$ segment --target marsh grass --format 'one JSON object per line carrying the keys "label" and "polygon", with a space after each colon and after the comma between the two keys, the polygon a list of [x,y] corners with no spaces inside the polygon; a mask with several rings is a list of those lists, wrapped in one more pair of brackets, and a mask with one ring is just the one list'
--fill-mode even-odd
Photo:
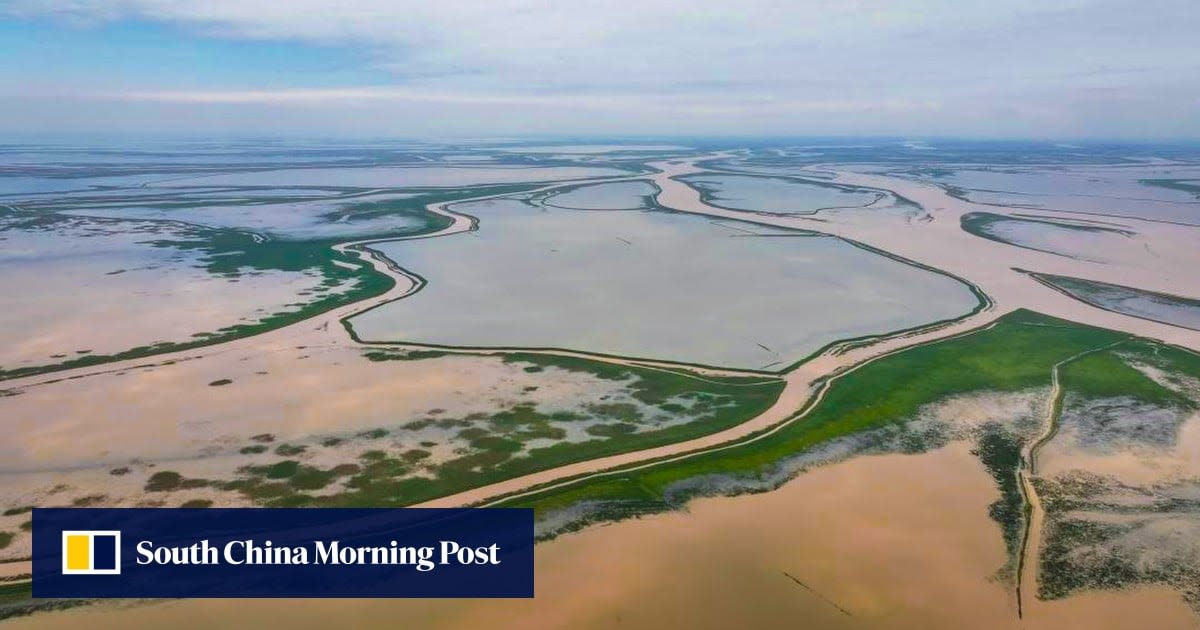
{"label": "marsh grass", "polygon": [[[761,479],[771,475],[779,462],[837,438],[885,426],[905,423],[915,417],[921,406],[955,395],[978,391],[1011,392],[1049,386],[1052,365],[1079,352],[1120,341],[1125,334],[1072,323],[1020,309],[1002,317],[992,326],[961,336],[904,350],[874,361],[833,380],[824,398],[798,421],[753,442],[629,472],[619,472],[506,502],[507,506],[534,507],[540,515],[582,502],[610,501],[625,506],[616,510],[620,515],[668,509],[687,498],[687,493],[668,496],[672,488],[685,480],[710,475],[723,475]],[[1106,386],[1123,387],[1119,380]]]}

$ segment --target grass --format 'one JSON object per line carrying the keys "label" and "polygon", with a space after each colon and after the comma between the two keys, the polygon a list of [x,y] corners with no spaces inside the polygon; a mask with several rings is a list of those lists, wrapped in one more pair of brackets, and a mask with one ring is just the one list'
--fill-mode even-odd
{"label": "grass", "polygon": [[667,496],[682,481],[716,474],[761,479],[773,472],[780,462],[834,439],[863,431],[903,423],[914,416],[920,407],[954,395],[977,391],[1013,392],[1048,385],[1053,364],[1076,353],[1124,339],[1121,333],[1075,324],[1023,310],[1002,316],[994,326],[955,338],[912,348],[877,360],[848,373],[831,383],[825,397],[798,421],[754,442],[628,472],[618,472],[505,502],[508,506],[533,507],[541,514],[585,501],[613,501],[621,515],[668,509],[684,496]]}
{"label": "grass", "polygon": [[[382,428],[359,432],[357,439],[380,440],[380,447],[362,453],[357,462],[322,470],[291,460],[242,468],[242,479],[224,483],[226,489],[239,491],[257,503],[273,506],[296,505],[374,507],[412,504],[558,466],[694,438],[740,424],[769,408],[783,390],[783,381],[772,377],[701,377],[679,371],[610,364],[571,357],[521,354],[506,356],[505,360],[529,367],[575,371],[623,383],[627,394],[655,415],[673,417],[686,413],[687,421],[656,428],[642,424],[638,406],[628,403],[604,403],[576,414],[539,410],[535,402],[521,402],[493,413],[454,418],[436,414],[402,427],[414,431],[433,424],[449,429],[462,427],[456,434],[465,446],[450,459],[430,464],[431,451],[408,447],[399,448],[381,439],[392,434]],[[589,432],[595,439],[579,442],[562,442],[567,435],[561,424],[586,420],[599,421]],[[345,492],[315,496],[304,492],[323,488],[339,477],[348,477]],[[535,441],[558,440],[547,446],[530,445]]]}
{"label": "grass", "polygon": [[1005,573],[1012,572],[1020,549],[1026,516],[1024,499],[1016,473],[1021,463],[1021,452],[1022,444],[1020,438],[996,423],[989,423],[984,428],[972,453],[978,457],[995,483],[1001,496],[988,506],[989,516],[1000,525],[1009,561],[1004,569]]}
{"label": "grass", "polygon": [[[1128,397],[1157,406],[1194,408],[1195,404],[1188,398],[1157,383],[1122,359],[1116,352],[1126,346],[1120,346],[1115,350],[1087,355],[1062,367],[1061,382],[1064,389],[1072,394],[1088,398],[1102,398],[1118,395]],[[1166,357],[1184,359],[1195,356],[1172,348],[1160,348],[1160,353],[1169,353]],[[1199,374],[1200,370],[1187,370]]]}
{"label": "grass", "polygon": [[[277,329],[310,318],[339,307],[383,294],[394,286],[394,280],[368,265],[360,265],[353,271],[333,263],[337,261],[357,264],[357,257],[341,254],[331,249],[329,244],[288,244],[288,249],[296,250],[291,262],[282,266],[287,270],[317,268],[325,275],[327,286],[344,286],[347,290],[326,293],[315,299],[295,305],[293,309],[269,314],[253,322],[230,325],[214,332],[198,333],[190,341],[164,342],[134,348],[110,354],[87,354],[54,364],[7,369],[0,368],[0,380],[47,373],[69,369],[102,365],[113,362],[150,357],[165,353],[211,346]],[[234,264],[236,256],[220,256],[221,264],[209,267],[211,273],[228,273],[225,264]],[[217,386],[229,384],[228,379],[221,379],[210,384]],[[249,242],[250,236],[239,233]],[[247,247],[258,246],[248,243]]]}
{"label": "grass", "polygon": [[[1140,486],[1136,478],[1097,474],[1076,470],[1034,480],[1046,508],[1048,522],[1039,575],[1039,596],[1045,599],[1061,598],[1082,590],[1126,588],[1142,584],[1161,584],[1178,590],[1192,607],[1200,612],[1200,570],[1193,561],[1193,552],[1185,545],[1145,543],[1139,548],[1130,548],[1122,541],[1141,538],[1155,542],[1155,523],[1195,518],[1200,502],[1194,500],[1195,480],[1185,479]],[[1101,353],[1092,354],[1063,366],[1061,380],[1064,390],[1075,402],[1102,401],[1107,411],[1093,411],[1075,420],[1088,426],[1076,428],[1088,443],[1100,442],[1119,455],[1122,443],[1132,439],[1143,448],[1175,449],[1181,424],[1144,414],[1146,407],[1175,409],[1175,420],[1181,420],[1200,407],[1193,390],[1164,386],[1131,365],[1141,363],[1161,369],[1165,382],[1183,385],[1185,380],[1200,377],[1200,356],[1181,349],[1136,339]],[[1122,520],[1107,522],[1096,514],[1119,515]],[[1191,492],[1178,493],[1181,486]]]}
{"label": "grass", "polygon": [[0,584],[0,603],[6,603],[28,599],[31,597],[31,582],[19,582],[10,584]]}
{"label": "grass", "polygon": [[[394,281],[354,255],[341,254],[332,248],[336,245],[351,241],[408,237],[435,232],[448,225],[452,219],[426,211],[426,204],[448,202],[490,194],[519,193],[537,186],[532,184],[479,186],[439,191],[429,191],[412,198],[353,204],[324,216],[327,221],[352,221],[371,218],[384,214],[405,215],[420,219],[417,225],[393,231],[349,238],[322,238],[303,240],[264,239],[247,231],[182,224],[172,221],[137,219],[138,223],[169,223],[177,228],[184,225],[187,230],[180,236],[145,241],[148,245],[198,253],[201,264],[208,273],[234,279],[244,274],[276,271],[289,272],[316,272],[323,278],[321,286],[312,299],[292,304],[289,309],[269,314],[255,321],[231,325],[215,331],[198,332],[186,341],[156,343],[109,354],[82,354],[58,363],[8,369],[0,368],[0,380],[16,378],[151,356],[214,345],[280,328],[318,315],[333,309],[381,295],[394,286]],[[21,228],[54,231],[57,222],[80,220],[76,217],[44,211],[21,218]],[[92,221],[119,224],[122,219],[88,218]],[[229,384],[218,380],[213,386]]]}
{"label": "grass", "polygon": [[1196,199],[1200,199],[1200,180],[1192,179],[1142,179],[1138,182],[1145,185],[1158,187],[1175,190],[1187,193],[1191,195]]}
{"label": "grass", "polygon": [[144,489],[148,492],[169,492],[180,488],[183,480],[182,474],[172,471],[159,471],[150,476]]}

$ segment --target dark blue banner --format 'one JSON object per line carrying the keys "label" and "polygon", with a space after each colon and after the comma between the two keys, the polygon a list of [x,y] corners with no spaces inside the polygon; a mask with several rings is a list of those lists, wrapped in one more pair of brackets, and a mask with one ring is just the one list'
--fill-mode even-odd
{"label": "dark blue banner", "polygon": [[533,564],[533,512],[528,509],[416,509],[272,509],[244,508],[172,509],[128,509],[58,508],[33,510],[33,594],[34,598],[349,597],[380,598],[411,597],[532,597],[534,593]]}

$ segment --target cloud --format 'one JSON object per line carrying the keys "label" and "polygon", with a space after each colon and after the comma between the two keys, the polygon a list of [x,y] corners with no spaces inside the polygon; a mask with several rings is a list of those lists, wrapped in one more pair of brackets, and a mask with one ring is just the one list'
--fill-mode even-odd
{"label": "cloud", "polygon": [[649,109],[698,114],[741,114],[771,111],[810,112],[847,112],[877,110],[937,110],[940,104],[927,101],[890,101],[872,98],[858,101],[845,99],[831,100],[744,96],[738,97],[651,95],[632,93],[595,95],[561,94],[501,94],[485,92],[435,91],[419,88],[367,86],[347,88],[254,90],[175,90],[81,93],[77,97],[100,100],[189,104],[260,105],[290,105],[359,104],[373,102],[444,104],[478,106],[511,106],[564,107],[634,112]]}
{"label": "cloud", "polygon": [[[123,91],[82,97],[170,105],[317,107],[354,103],[559,108],[635,113],[639,108],[680,111],[700,117],[772,115],[792,125],[806,114],[813,131],[822,131],[820,115],[865,113],[892,119],[898,130],[927,125],[931,113],[969,125],[1008,124],[1011,112],[1038,112],[1031,120],[1069,124],[1072,104],[1085,97],[1091,112],[1103,112],[1098,89],[1122,89],[1144,93],[1194,73],[1200,17],[1191,0],[1160,0],[1153,9],[1133,0],[737,0],[621,0],[432,2],[405,0],[205,0],[9,0],[0,11],[16,19],[53,21],[67,28],[103,29],[109,23],[132,20],[168,25],[189,37],[353,48],[389,81],[362,87],[303,85],[303,73],[288,79],[295,88],[247,90],[214,84],[178,91],[159,85],[132,85]],[[1149,101],[1141,114],[1153,119],[1156,106]],[[1200,93],[1200,87],[1183,90],[1185,99]],[[1113,111],[1129,115],[1127,104]]]}
{"label": "cloud", "polygon": [[[991,33],[1035,34],[1038,22],[1053,16],[1088,10],[1088,2],[933,0],[804,0],[674,1],[579,0],[555,3],[542,0],[493,0],[474,2],[289,0],[205,0],[13,0],[7,11],[16,16],[47,16],[77,24],[94,24],[123,19],[141,19],[179,25],[206,36],[360,47],[371,49],[378,66],[423,83],[459,81],[491,87],[521,86],[527,89],[548,89],[581,82],[593,87],[673,85],[682,82],[755,81],[763,85],[833,78],[844,84],[857,80],[966,80],[990,68],[970,64],[1000,53],[1015,61],[1028,40],[993,41]],[[1041,64],[1054,63],[1039,53]]]}

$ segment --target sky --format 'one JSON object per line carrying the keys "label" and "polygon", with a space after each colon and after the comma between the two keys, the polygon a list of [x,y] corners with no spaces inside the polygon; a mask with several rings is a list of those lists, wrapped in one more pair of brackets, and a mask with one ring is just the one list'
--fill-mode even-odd
{"label": "sky", "polygon": [[63,132],[435,137],[550,135],[734,136],[857,135],[1055,138],[1200,138],[1200,5],[1194,0],[587,0],[286,0],[0,0],[0,132],[11,134]]}

